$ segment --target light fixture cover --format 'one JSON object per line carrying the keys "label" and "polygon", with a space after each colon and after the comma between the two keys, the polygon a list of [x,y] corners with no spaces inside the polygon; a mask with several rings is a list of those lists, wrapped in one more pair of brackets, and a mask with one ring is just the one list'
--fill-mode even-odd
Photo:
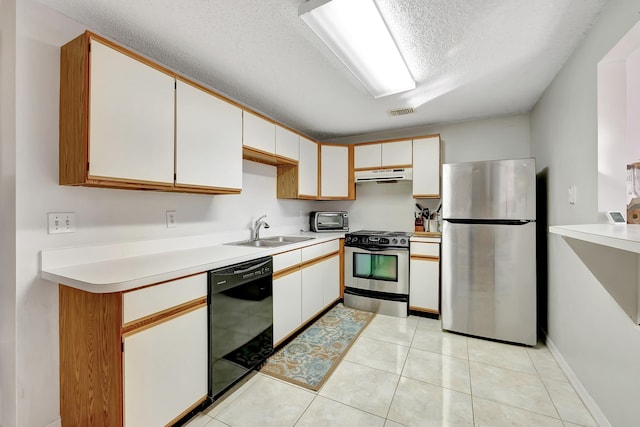
{"label": "light fixture cover", "polygon": [[299,6],[299,15],[316,34],[365,86],[377,98],[401,92],[415,88],[415,83],[376,5],[374,0],[309,0]]}

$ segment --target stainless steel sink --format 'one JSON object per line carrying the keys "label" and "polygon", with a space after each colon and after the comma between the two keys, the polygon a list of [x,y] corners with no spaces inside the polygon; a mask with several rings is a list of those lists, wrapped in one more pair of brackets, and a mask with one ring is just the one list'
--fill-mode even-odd
{"label": "stainless steel sink", "polygon": [[290,243],[296,243],[313,239],[313,237],[290,236],[275,236],[273,237],[268,237],[260,239],[260,240],[264,241],[275,242],[281,242],[289,244]]}
{"label": "stainless steel sink", "polygon": [[267,241],[262,239],[257,240],[253,240],[243,241],[237,242],[227,243],[227,245],[243,246],[256,247],[275,247],[282,246],[290,243],[287,242]]}
{"label": "stainless steel sink", "polygon": [[277,247],[300,242],[313,239],[313,237],[287,236],[275,236],[271,237],[261,238],[257,240],[251,240],[227,243],[227,245],[245,246],[254,247]]}

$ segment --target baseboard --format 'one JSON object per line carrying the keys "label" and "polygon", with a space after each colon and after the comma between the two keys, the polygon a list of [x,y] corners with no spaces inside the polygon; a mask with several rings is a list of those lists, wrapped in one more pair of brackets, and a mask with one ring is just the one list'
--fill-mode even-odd
{"label": "baseboard", "polygon": [[595,401],[588,392],[575,373],[571,368],[559,351],[551,339],[543,331],[545,342],[547,347],[570,382],[598,425],[601,427],[612,427],[610,423]]}

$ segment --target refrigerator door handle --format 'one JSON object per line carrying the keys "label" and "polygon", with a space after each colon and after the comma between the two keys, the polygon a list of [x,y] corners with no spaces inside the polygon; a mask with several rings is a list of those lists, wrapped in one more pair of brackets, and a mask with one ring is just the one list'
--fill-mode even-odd
{"label": "refrigerator door handle", "polygon": [[498,225],[525,225],[529,223],[535,223],[535,220],[512,220],[490,219],[470,219],[448,218],[443,220],[455,224],[475,224]]}

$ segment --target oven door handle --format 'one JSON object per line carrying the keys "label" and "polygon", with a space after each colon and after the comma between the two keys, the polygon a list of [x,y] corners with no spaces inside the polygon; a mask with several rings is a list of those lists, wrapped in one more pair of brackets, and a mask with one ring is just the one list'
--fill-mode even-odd
{"label": "oven door handle", "polygon": [[406,248],[387,248],[365,247],[357,245],[350,245],[345,247],[349,248],[347,247],[352,247],[371,252],[401,252],[408,251],[408,249]]}

